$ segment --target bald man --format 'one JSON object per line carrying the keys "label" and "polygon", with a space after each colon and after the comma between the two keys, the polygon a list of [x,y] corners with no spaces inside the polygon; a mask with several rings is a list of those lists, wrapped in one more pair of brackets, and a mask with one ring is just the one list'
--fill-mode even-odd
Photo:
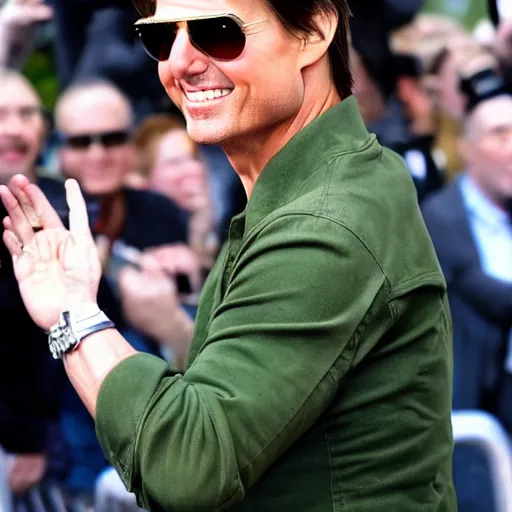
{"label": "bald man", "polygon": [[[77,179],[85,193],[97,203],[98,214],[92,219],[96,234],[101,237],[100,247],[104,266],[113,251],[122,244],[139,251],[151,247],[187,241],[186,216],[174,203],[162,196],[145,191],[132,190],[124,187],[125,176],[133,170],[135,163],[134,149],[131,138],[134,118],[131,105],[123,93],[114,85],[101,80],[79,82],[66,90],[57,102],[55,119],[60,141],[59,157],[62,173],[65,177]],[[106,238],[109,244],[102,243]]]}
{"label": "bald man", "polygon": [[[497,415],[512,434],[512,415],[510,408],[512,397],[512,230],[511,216],[512,192],[512,96],[502,94],[481,102],[467,114],[460,149],[466,164],[466,173],[423,205],[424,217],[436,249],[447,282],[454,327],[454,409],[482,409]],[[473,510],[484,510],[488,507],[482,497],[488,496],[486,471],[470,451],[455,451],[454,470],[462,483],[457,489],[459,501]],[[467,477],[471,485],[463,484]],[[475,479],[475,471],[482,476]]]}
{"label": "bald man", "polygon": [[[512,189],[512,95],[501,94],[480,102],[466,116],[461,146],[461,153],[466,163],[466,173],[424,206],[424,215],[446,277],[451,295],[455,337],[455,348],[460,347],[455,359],[454,407],[459,408],[497,410],[496,397],[501,394],[502,377],[512,373],[512,343],[508,349],[512,319],[512,225],[511,221]],[[512,432],[512,421],[508,420],[507,428]]]}

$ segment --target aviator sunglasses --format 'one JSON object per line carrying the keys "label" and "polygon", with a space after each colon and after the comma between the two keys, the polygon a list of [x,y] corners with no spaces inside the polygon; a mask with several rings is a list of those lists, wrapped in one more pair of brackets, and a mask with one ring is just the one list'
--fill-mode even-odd
{"label": "aviator sunglasses", "polygon": [[246,38],[257,26],[267,22],[269,20],[261,20],[245,24],[240,18],[232,14],[221,14],[212,16],[203,16],[179,20],[141,19],[135,25],[135,29],[148,55],[158,61],[163,62],[168,60],[179,29],[179,23],[186,24],[190,42],[195,48],[214,60],[227,61],[237,59],[243,53],[246,43]]}

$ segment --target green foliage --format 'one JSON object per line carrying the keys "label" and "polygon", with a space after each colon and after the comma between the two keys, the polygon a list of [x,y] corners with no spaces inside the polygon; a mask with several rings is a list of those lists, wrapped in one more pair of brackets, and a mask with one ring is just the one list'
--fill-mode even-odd
{"label": "green foliage", "polygon": [[459,20],[464,25],[469,29],[472,30],[479,21],[488,17],[487,8],[487,2],[484,0],[425,0],[425,5],[424,12],[442,13]]}
{"label": "green foliage", "polygon": [[27,77],[40,93],[44,106],[50,110],[53,110],[59,90],[58,80],[57,80],[51,46],[32,53],[28,59],[25,67],[24,72]]}

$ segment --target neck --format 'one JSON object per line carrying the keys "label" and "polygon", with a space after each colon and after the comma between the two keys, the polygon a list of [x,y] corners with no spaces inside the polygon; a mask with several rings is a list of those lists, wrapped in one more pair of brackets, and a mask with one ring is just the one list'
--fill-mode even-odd
{"label": "neck", "polygon": [[473,183],[478,189],[480,192],[488,201],[501,210],[509,213],[512,199],[500,194],[495,193],[473,176],[473,175],[470,171],[468,174]]}
{"label": "neck", "polygon": [[16,175],[21,174],[27,177],[31,183],[35,183],[36,179],[36,173],[35,169],[32,169],[21,172],[16,172],[4,171],[0,169],[0,184],[7,185],[10,179]]}
{"label": "neck", "polygon": [[297,113],[289,119],[276,125],[268,127],[258,133],[229,142],[222,146],[232,166],[240,177],[248,198],[250,198],[255,184],[259,176],[270,160],[298,133],[313,121],[341,101],[336,89],[333,85],[322,94],[306,93],[302,105]]}

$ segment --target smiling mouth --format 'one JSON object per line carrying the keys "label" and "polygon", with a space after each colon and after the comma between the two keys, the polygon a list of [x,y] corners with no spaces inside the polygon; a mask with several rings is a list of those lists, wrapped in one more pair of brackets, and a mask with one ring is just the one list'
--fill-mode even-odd
{"label": "smiling mouth", "polygon": [[16,162],[22,160],[26,157],[26,151],[19,149],[9,149],[1,151],[0,152],[0,156],[4,161],[11,162]]}
{"label": "smiling mouth", "polygon": [[186,98],[192,103],[201,103],[206,102],[225,97],[231,94],[232,89],[213,89],[211,90],[207,90],[194,92],[184,91]]}

